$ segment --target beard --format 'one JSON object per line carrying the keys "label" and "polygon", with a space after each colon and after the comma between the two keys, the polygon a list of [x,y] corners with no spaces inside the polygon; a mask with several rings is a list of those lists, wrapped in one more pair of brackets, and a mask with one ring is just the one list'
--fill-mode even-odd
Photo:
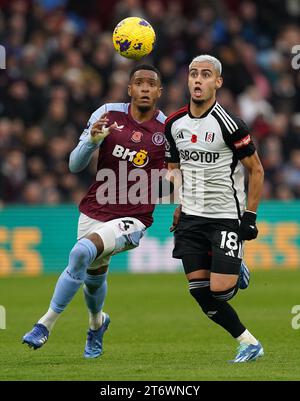
{"label": "beard", "polygon": [[144,105],[141,105],[137,106],[137,109],[142,113],[144,113],[149,111],[153,108],[152,107],[151,105],[147,105],[143,106]]}
{"label": "beard", "polygon": [[197,99],[191,98],[192,102],[197,105],[202,105],[208,100],[206,99]]}

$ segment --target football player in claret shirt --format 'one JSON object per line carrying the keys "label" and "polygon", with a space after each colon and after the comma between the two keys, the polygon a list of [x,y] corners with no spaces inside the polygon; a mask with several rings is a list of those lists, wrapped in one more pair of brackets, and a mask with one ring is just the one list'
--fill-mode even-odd
{"label": "football player in claret shirt", "polygon": [[[159,72],[155,67],[148,65],[140,65],[131,71],[128,92],[131,99],[130,104],[122,103],[104,104],[92,114],[87,126],[80,138],[79,143],[70,156],[69,169],[74,173],[81,171],[88,165],[94,151],[99,153],[96,179],[80,203],[79,208],[81,213],[79,218],[77,242],[70,252],[68,265],[59,278],[48,311],[23,338],[23,342],[36,349],[41,347],[48,339],[50,333],[57,319],[70,302],[82,284],[86,303],[89,313],[90,326],[84,352],[85,358],[95,358],[103,353],[103,335],[110,323],[110,316],[102,311],[107,289],[107,272],[111,255],[138,247],[145,231],[153,222],[152,214],[155,206],[152,195],[151,174],[154,170],[159,171],[163,169],[165,149],[164,125],[165,117],[163,113],[156,109],[156,103],[161,94],[161,81]],[[142,187],[136,192],[134,185],[137,185],[133,179],[134,175],[142,177]]]}
{"label": "football player in claret shirt", "polygon": [[[169,170],[181,168],[183,186],[181,206],[175,212],[172,230],[175,235],[175,244],[173,256],[182,260],[190,292],[205,314],[213,321],[229,332],[240,344],[237,354],[233,362],[243,362],[254,360],[263,355],[263,347],[241,322],[237,314],[228,302],[236,293],[240,286],[238,278],[241,270],[243,241],[256,239],[258,231],[256,225],[256,212],[263,187],[263,169],[246,124],[240,119],[223,108],[216,100],[216,91],[222,86],[221,67],[220,61],[209,55],[202,55],[195,58],[189,66],[188,84],[191,97],[189,104],[168,117],[165,126],[165,132],[168,145],[166,154]],[[249,182],[247,206],[244,184],[244,168],[249,172]]]}

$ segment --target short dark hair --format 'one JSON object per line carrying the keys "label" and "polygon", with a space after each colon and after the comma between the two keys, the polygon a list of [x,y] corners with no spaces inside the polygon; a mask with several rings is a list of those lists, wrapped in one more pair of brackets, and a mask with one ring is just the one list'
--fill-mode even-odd
{"label": "short dark hair", "polygon": [[130,73],[130,81],[131,79],[135,73],[136,72],[140,70],[148,70],[153,71],[157,74],[160,81],[161,81],[161,75],[158,69],[152,65],[148,64],[142,64],[133,68]]}

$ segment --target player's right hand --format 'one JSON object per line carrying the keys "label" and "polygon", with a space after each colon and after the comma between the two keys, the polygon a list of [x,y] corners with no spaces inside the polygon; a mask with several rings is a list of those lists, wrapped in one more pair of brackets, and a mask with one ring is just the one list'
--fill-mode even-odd
{"label": "player's right hand", "polygon": [[174,212],[173,217],[173,222],[171,227],[170,228],[170,232],[176,231],[175,230],[179,222],[180,217],[181,213],[181,205],[177,207]]}
{"label": "player's right hand", "polygon": [[118,124],[115,122],[108,127],[106,127],[107,124],[109,120],[107,116],[107,113],[104,113],[97,122],[92,125],[91,132],[90,141],[94,144],[100,144],[105,138],[107,136],[111,133],[112,129],[117,128]]}

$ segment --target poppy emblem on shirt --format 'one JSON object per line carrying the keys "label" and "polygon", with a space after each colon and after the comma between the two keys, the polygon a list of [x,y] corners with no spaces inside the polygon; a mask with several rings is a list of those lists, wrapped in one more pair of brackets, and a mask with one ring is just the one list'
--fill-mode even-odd
{"label": "poppy emblem on shirt", "polygon": [[206,142],[211,143],[214,141],[214,135],[216,135],[212,132],[206,132],[205,139]]}
{"label": "poppy emblem on shirt", "polygon": [[197,139],[197,135],[196,134],[192,134],[191,138],[191,142],[194,143],[196,143],[198,138]]}
{"label": "poppy emblem on shirt", "polygon": [[136,143],[142,142],[141,141],[143,136],[142,132],[137,131],[133,131],[131,138],[132,141]]}

